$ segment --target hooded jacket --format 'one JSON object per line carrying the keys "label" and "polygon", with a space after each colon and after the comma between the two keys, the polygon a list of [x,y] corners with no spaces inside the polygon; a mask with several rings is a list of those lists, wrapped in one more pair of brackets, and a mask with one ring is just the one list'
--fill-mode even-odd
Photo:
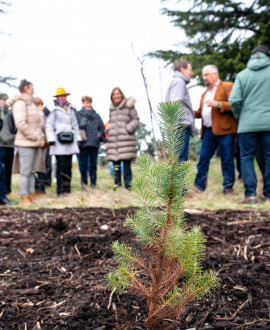
{"label": "hooded jacket", "polygon": [[134,106],[136,101],[133,97],[128,99],[124,98],[121,103],[117,107],[111,104],[110,109],[109,124],[106,131],[108,133],[107,156],[108,160],[114,161],[127,160],[131,160],[135,158],[137,153],[135,132],[139,125],[139,118],[136,110]]}
{"label": "hooded jacket", "polygon": [[185,114],[184,118],[181,124],[184,124],[190,127],[192,135],[194,135],[195,131],[195,115],[192,106],[189,93],[187,88],[187,84],[191,81],[186,77],[179,71],[175,71],[173,77],[173,79],[167,91],[165,99],[166,102],[180,101],[184,102]]}
{"label": "hooded jacket", "polygon": [[20,95],[8,100],[8,104],[12,107],[12,112],[17,130],[15,138],[14,145],[18,147],[42,147],[44,144],[44,139],[45,135],[42,131],[39,111],[37,109],[33,97],[24,93]]}
{"label": "hooded jacket", "polygon": [[242,133],[266,131],[270,131],[270,95],[269,97],[270,89],[270,59],[264,54],[258,52],[251,57],[247,64],[247,68],[237,74],[233,88],[229,98],[234,116],[238,121],[238,133]]}

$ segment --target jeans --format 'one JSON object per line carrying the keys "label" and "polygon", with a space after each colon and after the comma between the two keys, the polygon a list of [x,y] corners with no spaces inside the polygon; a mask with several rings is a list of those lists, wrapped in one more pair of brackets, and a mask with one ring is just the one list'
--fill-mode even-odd
{"label": "jeans", "polygon": [[256,149],[259,142],[262,146],[262,150],[264,159],[264,169],[263,178],[264,184],[263,193],[265,197],[270,197],[270,132],[256,132],[252,133],[239,133],[239,141],[241,161],[241,167],[242,173],[245,189],[245,196],[248,197],[252,196],[256,196],[257,183],[257,179],[254,167],[254,159],[256,155]]}
{"label": "jeans", "polygon": [[205,191],[207,183],[207,178],[209,167],[210,161],[214,153],[218,146],[220,147],[221,159],[222,170],[223,178],[223,193],[233,188],[235,180],[234,157],[234,144],[235,136],[234,134],[220,135],[218,136],[213,134],[212,129],[204,127],[199,161],[197,168],[198,171],[195,180],[195,184],[200,190]]}
{"label": "jeans", "polygon": [[56,164],[57,188],[57,195],[59,195],[65,193],[70,193],[71,191],[71,187],[72,167],[72,155],[56,155],[57,165]]}
{"label": "jeans", "polygon": [[[123,160],[123,174],[125,186],[126,189],[129,189],[131,186],[132,177],[131,164],[131,160]],[[115,185],[121,186],[121,161],[116,161],[118,162],[113,162],[114,164],[114,171]]]}
{"label": "jeans", "polygon": [[90,176],[91,186],[96,186],[96,181],[97,175],[96,177],[97,169],[97,164],[98,148],[94,147],[85,147],[80,150],[80,161],[81,179],[82,183],[86,184],[87,186],[87,173],[90,165]]}
{"label": "jeans", "polygon": [[27,194],[32,193],[35,191],[35,175],[38,156],[38,148],[32,147],[19,147],[18,149],[20,165],[20,176],[19,180],[20,194],[23,195]]}
{"label": "jeans", "polygon": [[0,199],[1,199],[5,198],[6,194],[10,193],[11,191],[11,184],[12,166],[14,154],[14,148],[2,147],[0,147]]}
{"label": "jeans", "polygon": [[182,144],[179,155],[179,162],[183,161],[187,161],[188,160],[189,148],[189,141],[191,133],[191,131],[190,127],[182,127],[180,131],[180,135],[182,140]]}

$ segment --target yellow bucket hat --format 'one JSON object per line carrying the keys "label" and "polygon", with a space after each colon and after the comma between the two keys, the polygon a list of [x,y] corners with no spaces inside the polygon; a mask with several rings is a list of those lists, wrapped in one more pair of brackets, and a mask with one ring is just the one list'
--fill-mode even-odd
{"label": "yellow bucket hat", "polygon": [[60,88],[62,87],[58,88],[57,87],[56,94],[56,95],[52,97],[64,96],[67,96],[71,94],[69,93],[67,93],[64,88]]}

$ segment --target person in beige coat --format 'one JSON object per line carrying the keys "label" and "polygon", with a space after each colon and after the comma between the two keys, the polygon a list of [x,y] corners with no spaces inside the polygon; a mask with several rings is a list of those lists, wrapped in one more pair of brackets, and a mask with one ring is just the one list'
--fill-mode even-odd
{"label": "person in beige coat", "polygon": [[20,168],[20,175],[19,184],[22,201],[23,206],[29,206],[35,197],[35,177],[38,155],[38,149],[44,145],[45,134],[42,132],[40,115],[35,105],[33,97],[34,91],[33,84],[26,80],[22,80],[19,87],[20,95],[13,98],[10,103],[12,106],[12,112],[17,130],[15,138],[14,144],[17,149]]}
{"label": "person in beige coat", "polygon": [[119,87],[112,89],[111,96],[111,101],[109,119],[109,124],[106,130],[108,134],[107,155],[108,160],[114,162],[114,170],[115,188],[121,185],[121,170],[120,163],[123,162],[123,172],[125,187],[126,189],[130,189],[132,177],[131,162],[136,157],[137,153],[136,140],[135,132],[139,125],[139,118],[135,106],[136,99],[132,98],[127,99]]}

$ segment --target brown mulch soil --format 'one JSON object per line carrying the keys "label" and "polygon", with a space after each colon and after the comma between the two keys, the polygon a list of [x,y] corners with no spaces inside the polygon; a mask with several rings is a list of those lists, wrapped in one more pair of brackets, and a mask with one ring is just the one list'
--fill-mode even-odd
{"label": "brown mulch soil", "polygon": [[[128,293],[122,294],[112,294],[106,287],[105,274],[114,269],[116,264],[113,258],[110,245],[115,239],[136,244],[134,238],[122,224],[128,213],[134,212],[133,208],[114,210],[99,208],[68,208],[64,209],[42,209],[31,211],[12,209],[0,209],[0,329],[80,329],[144,329],[144,318],[146,314],[145,302],[139,298]],[[187,212],[187,225],[200,225],[207,238],[206,256],[203,262],[204,269],[213,268],[222,279],[221,287],[210,300],[196,302],[189,306],[177,325],[177,329],[270,329],[270,211],[248,211],[221,210],[215,211]],[[108,225],[107,231],[101,226]]]}

